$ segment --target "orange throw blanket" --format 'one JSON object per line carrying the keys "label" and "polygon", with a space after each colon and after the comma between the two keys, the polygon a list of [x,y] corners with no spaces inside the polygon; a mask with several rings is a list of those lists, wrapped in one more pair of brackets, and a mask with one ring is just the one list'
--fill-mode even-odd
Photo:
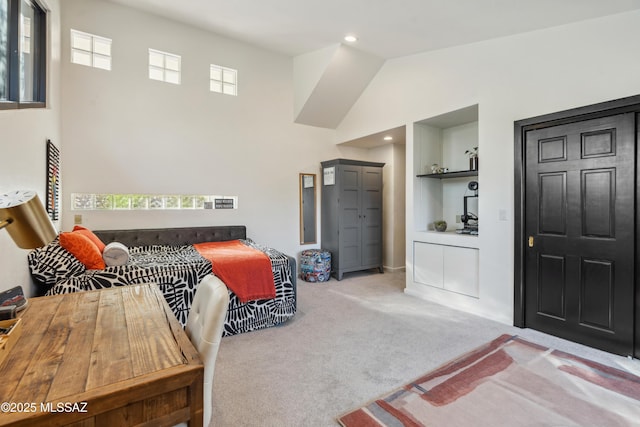
{"label": "orange throw blanket", "polygon": [[270,259],[265,253],[250,247],[237,240],[230,241],[198,243],[193,245],[200,255],[211,261],[213,273],[221,279],[238,297],[242,303],[254,300],[275,298],[276,294],[274,281]]}

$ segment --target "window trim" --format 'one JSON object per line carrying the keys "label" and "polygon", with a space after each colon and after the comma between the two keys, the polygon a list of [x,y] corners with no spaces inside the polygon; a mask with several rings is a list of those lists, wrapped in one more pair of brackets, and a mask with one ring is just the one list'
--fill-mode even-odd
{"label": "window trim", "polygon": [[[182,56],[180,55],[152,48],[148,48],[148,72],[147,72],[149,80],[157,81],[171,84],[179,86],[182,85]],[[162,56],[162,66],[152,65],[151,62],[151,55],[154,54]],[[173,70],[167,67],[167,59],[170,58],[177,60],[178,64],[178,70]],[[167,71],[177,73],[178,81],[174,82],[167,79]],[[162,79],[158,79],[151,77],[151,71],[153,70],[162,72]]]}
{"label": "window trim", "polygon": [[8,78],[7,83],[7,100],[0,100],[0,110],[39,108],[46,108],[47,82],[47,54],[48,10],[37,0],[24,0],[34,8],[34,19],[32,23],[34,46],[33,54],[34,60],[33,96],[34,100],[30,101],[20,101],[20,52],[19,45],[21,40],[20,31],[20,13],[22,0],[6,0],[8,7],[8,46],[9,52],[7,59]]}
{"label": "window trim", "polygon": [[[209,71],[209,91],[215,93],[231,96],[238,96],[238,70],[233,68],[228,67],[215,64],[210,64]],[[224,77],[224,72],[226,71],[233,72],[234,76],[234,83],[229,83],[225,82]],[[214,69],[219,70],[221,78],[218,80],[211,77],[212,72]],[[218,91],[211,89],[211,84],[214,82],[220,84],[221,91]],[[228,85],[234,88],[234,93],[229,93],[225,92],[225,85]]]}
{"label": "window trim", "polygon": [[[112,71],[112,60],[113,58],[111,54],[113,41],[111,38],[106,37],[71,28],[70,29],[70,64],[79,65],[106,71]],[[80,48],[74,47],[73,43],[74,41],[74,34],[86,36],[90,39],[90,50],[85,50]],[[108,42],[110,51],[108,56],[95,51],[95,42],[96,40]],[[88,65],[73,61],[73,53],[77,51],[88,54],[90,58],[90,64]],[[96,57],[105,58],[109,60],[109,69],[97,66],[95,64]]]}

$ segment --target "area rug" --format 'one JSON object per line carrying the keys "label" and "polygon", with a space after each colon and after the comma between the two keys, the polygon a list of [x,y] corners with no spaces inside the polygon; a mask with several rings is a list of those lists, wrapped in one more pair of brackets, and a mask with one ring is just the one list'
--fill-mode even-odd
{"label": "area rug", "polygon": [[640,377],[573,355],[534,344],[516,336],[503,335],[491,342],[429,373],[382,398],[339,418],[339,422],[346,427],[445,426],[449,427],[490,426],[640,426]]}

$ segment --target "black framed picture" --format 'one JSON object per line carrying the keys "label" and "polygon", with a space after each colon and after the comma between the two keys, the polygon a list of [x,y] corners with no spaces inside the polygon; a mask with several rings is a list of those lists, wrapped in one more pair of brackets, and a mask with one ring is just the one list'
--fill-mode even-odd
{"label": "black framed picture", "polygon": [[46,198],[46,209],[52,221],[59,220],[59,196],[60,188],[59,184],[60,178],[60,154],[59,150],[51,140],[47,140],[47,175]]}

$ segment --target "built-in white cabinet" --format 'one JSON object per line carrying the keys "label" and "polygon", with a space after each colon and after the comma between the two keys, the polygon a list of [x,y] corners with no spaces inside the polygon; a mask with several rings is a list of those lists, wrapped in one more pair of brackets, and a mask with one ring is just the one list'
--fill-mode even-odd
{"label": "built-in white cabinet", "polygon": [[419,242],[414,242],[414,282],[477,298],[479,294],[478,277],[479,255],[478,249]]}

